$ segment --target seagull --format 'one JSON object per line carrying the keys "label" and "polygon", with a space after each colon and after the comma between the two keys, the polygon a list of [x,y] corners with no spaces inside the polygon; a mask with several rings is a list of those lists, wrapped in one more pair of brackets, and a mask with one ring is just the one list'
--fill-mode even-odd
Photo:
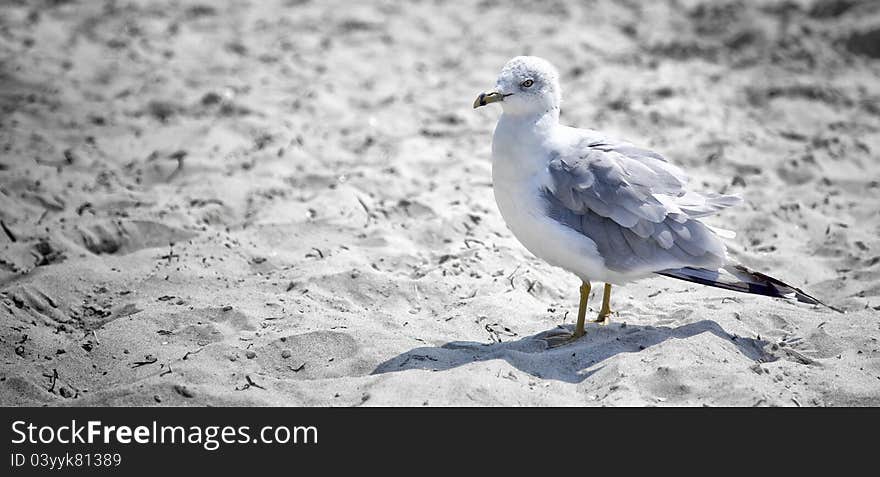
{"label": "seagull", "polygon": [[585,317],[592,280],[604,283],[603,302],[595,322],[607,325],[613,312],[610,305],[612,285],[622,285],[657,274],[709,286],[747,293],[788,298],[815,305],[823,303],[799,289],[767,275],[749,269],[731,260],[722,238],[732,238],[734,233],[704,224],[700,219],[743,202],[739,196],[689,190],[686,173],[656,152],[608,137],[598,131],[564,126],[559,122],[561,95],[558,72],[547,60],[532,56],[520,56],[509,60],[500,72],[494,90],[479,94],[473,105],[474,109],[497,102],[504,110],[497,123],[492,142],[492,175],[494,194],[501,215],[517,240],[536,256],[581,278],[577,324],[573,333],[561,336],[553,346],[569,343],[585,335]]}

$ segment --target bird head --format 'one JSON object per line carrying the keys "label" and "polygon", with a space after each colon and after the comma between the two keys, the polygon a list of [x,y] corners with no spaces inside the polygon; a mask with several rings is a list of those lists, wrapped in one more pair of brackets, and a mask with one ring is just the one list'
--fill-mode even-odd
{"label": "bird head", "polygon": [[480,94],[472,105],[476,108],[499,101],[505,113],[517,115],[541,113],[559,108],[561,100],[561,91],[558,72],[552,64],[542,58],[531,56],[518,56],[508,61],[499,74],[494,90]]}

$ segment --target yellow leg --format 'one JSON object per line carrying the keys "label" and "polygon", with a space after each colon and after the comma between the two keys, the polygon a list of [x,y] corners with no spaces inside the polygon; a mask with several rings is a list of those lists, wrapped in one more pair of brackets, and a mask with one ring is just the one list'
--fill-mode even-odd
{"label": "yellow leg", "polygon": [[578,317],[574,333],[572,337],[575,339],[579,338],[585,334],[585,316],[587,309],[587,303],[591,289],[590,282],[584,282],[580,288],[580,300],[578,313]]}
{"label": "yellow leg", "polygon": [[577,322],[574,333],[555,333],[546,338],[550,348],[562,346],[573,342],[580,338],[586,334],[585,327],[585,317],[587,309],[587,304],[591,288],[589,282],[584,282],[580,288],[580,299]]}
{"label": "yellow leg", "polygon": [[603,303],[600,311],[595,322],[597,322],[606,325],[610,323],[610,318],[613,312],[610,307],[611,293],[611,284],[606,283],[604,288],[603,299]]}

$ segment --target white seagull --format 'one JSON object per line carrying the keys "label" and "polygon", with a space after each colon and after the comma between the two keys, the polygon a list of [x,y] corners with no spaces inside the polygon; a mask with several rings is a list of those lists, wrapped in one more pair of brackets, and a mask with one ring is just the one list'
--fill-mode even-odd
{"label": "white seagull", "polygon": [[577,275],[582,281],[577,324],[573,334],[565,336],[560,345],[585,335],[584,322],[591,281],[605,282],[603,304],[595,322],[607,324],[612,313],[610,306],[611,286],[624,284],[656,274],[741,292],[788,298],[811,304],[822,303],[793,286],[730,261],[721,237],[732,238],[733,232],[712,228],[699,219],[740,203],[739,196],[689,191],[685,173],[656,152],[611,139],[597,131],[564,126],[559,123],[561,92],[557,70],[547,61],[538,57],[522,56],[513,58],[503,67],[493,91],[480,94],[474,102],[474,109],[497,101],[504,109],[496,126],[492,143],[492,174],[494,193],[499,211],[516,238],[535,256]]}

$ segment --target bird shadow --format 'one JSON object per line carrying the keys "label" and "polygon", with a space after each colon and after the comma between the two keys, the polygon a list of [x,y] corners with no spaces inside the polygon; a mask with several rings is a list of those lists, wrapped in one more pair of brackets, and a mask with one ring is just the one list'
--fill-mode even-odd
{"label": "bird shadow", "polygon": [[447,343],[439,347],[419,347],[396,356],[378,365],[372,375],[415,369],[443,371],[476,362],[502,359],[518,369],[538,378],[558,380],[570,383],[580,383],[602,368],[601,363],[610,358],[623,353],[635,353],[671,339],[684,339],[704,333],[709,333],[724,341],[731,343],[745,356],[755,362],[769,362],[778,359],[764,350],[767,341],[733,336],[712,320],[703,320],[676,327],[615,324],[607,326],[589,326],[587,335],[573,343],[555,348],[549,348],[545,339],[562,331],[571,331],[571,327],[560,327],[516,340],[506,342],[484,343],[461,341]]}

